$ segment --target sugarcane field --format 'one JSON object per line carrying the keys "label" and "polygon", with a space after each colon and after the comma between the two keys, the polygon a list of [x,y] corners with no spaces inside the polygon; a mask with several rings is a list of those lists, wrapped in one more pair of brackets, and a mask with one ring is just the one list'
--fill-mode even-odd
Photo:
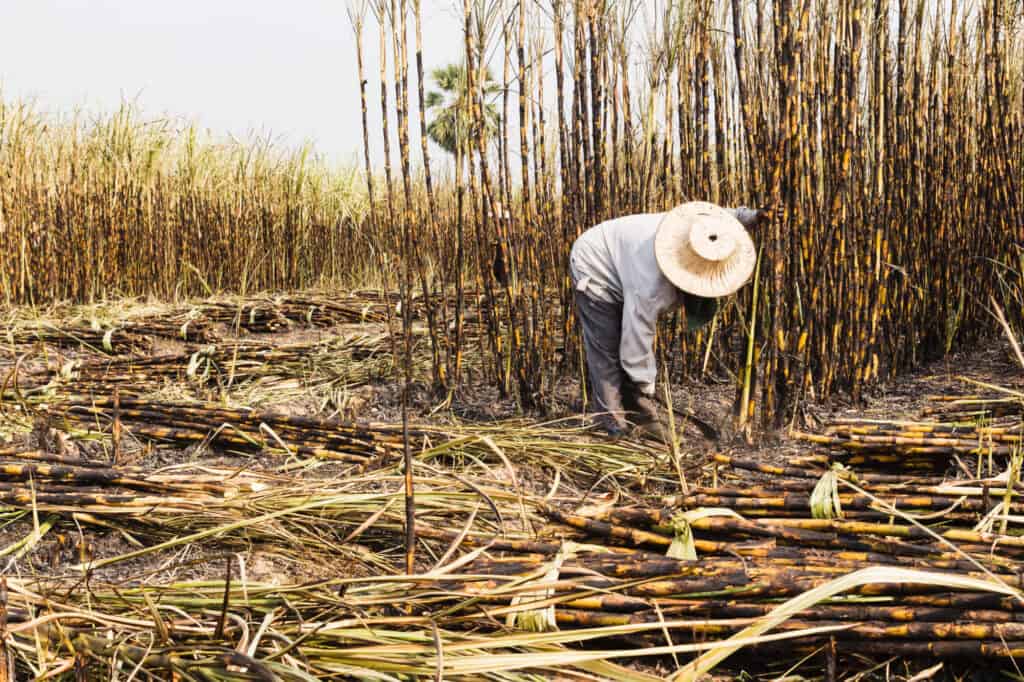
{"label": "sugarcane field", "polygon": [[347,0],[337,3],[73,3],[15,0],[0,10],[0,681],[540,680],[718,682],[981,682],[1024,679],[1024,0]]}

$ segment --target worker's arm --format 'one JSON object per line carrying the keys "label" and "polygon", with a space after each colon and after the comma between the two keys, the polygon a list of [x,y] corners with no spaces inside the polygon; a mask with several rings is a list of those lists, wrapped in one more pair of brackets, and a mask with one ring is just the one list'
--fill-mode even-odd
{"label": "worker's arm", "polygon": [[726,208],[747,230],[755,228],[770,218],[771,212],[769,209],[753,209],[746,207]]}
{"label": "worker's arm", "polygon": [[654,345],[658,312],[659,308],[656,301],[638,297],[635,292],[624,292],[622,327],[620,346],[620,363],[628,376],[642,394],[653,397],[655,391],[656,363]]}
{"label": "worker's arm", "polygon": [[680,296],[686,312],[687,331],[692,332],[696,331],[704,326],[712,320],[718,309],[718,303],[717,299],[711,298],[706,298],[690,294],[680,291]]}

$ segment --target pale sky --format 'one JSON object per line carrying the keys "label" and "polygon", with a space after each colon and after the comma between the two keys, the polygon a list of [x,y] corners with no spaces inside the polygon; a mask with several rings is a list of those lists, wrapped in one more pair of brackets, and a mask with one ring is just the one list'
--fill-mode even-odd
{"label": "pale sky", "polygon": [[[190,118],[217,134],[273,133],[288,145],[312,140],[318,151],[339,162],[361,161],[362,139],[354,39],[344,0],[0,0],[0,96],[6,99],[33,98],[43,111],[69,112],[77,106],[91,112],[115,109],[124,98],[135,99],[148,116],[167,114]],[[425,69],[461,59],[463,45],[461,25],[451,0],[423,0]],[[371,102],[379,103],[376,48],[377,28],[371,17],[366,35]],[[380,126],[378,108],[370,111],[372,125]],[[415,79],[415,65],[410,63],[410,77]],[[414,57],[410,30],[410,62]]]}

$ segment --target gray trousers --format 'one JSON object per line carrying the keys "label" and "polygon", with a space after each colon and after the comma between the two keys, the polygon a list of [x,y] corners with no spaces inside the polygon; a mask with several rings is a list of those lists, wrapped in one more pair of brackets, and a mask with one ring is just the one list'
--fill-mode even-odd
{"label": "gray trousers", "polygon": [[635,385],[622,368],[619,353],[621,334],[623,307],[621,303],[609,303],[589,296],[577,289],[575,296],[577,315],[582,332],[591,395],[598,412],[606,413],[621,425],[625,418],[625,410],[633,411],[638,392]]}

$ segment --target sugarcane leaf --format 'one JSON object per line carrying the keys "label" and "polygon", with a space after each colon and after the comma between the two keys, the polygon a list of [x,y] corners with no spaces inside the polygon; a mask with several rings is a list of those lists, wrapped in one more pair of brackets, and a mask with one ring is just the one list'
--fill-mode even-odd
{"label": "sugarcane leaf", "polygon": [[1004,584],[959,575],[935,573],[911,569],[878,566],[862,569],[823,584],[785,602],[750,626],[742,630],[728,640],[732,645],[705,653],[690,663],[682,670],[670,678],[672,682],[695,682],[731,655],[747,644],[740,643],[752,638],[757,638],[792,617],[800,611],[809,608],[822,601],[859,586],[875,583],[907,583],[940,586],[944,588],[990,592],[1024,599],[1021,592]]}
{"label": "sugarcane leaf", "polygon": [[682,560],[695,561],[698,557],[696,551],[691,524],[702,519],[713,517],[731,517],[742,519],[743,517],[733,510],[726,508],[700,508],[681,512],[675,515],[669,525],[675,531],[673,539],[666,553],[668,557]]}
{"label": "sugarcane leaf", "polygon": [[201,351],[195,351],[190,357],[186,370],[186,376],[190,378],[194,378],[196,374],[202,358]]}
{"label": "sugarcane leaf", "polygon": [[[510,612],[506,618],[506,626],[510,628],[517,628],[533,632],[546,632],[558,629],[555,617],[555,607],[553,603],[541,608]],[[541,586],[557,581],[559,576],[562,565],[567,557],[566,549],[564,545],[551,561],[547,562],[543,573],[537,578],[527,584]],[[549,599],[554,594],[550,588],[543,587],[540,589],[528,590],[514,597],[511,601],[511,606],[515,607],[530,602]]]}
{"label": "sugarcane leaf", "polygon": [[841,464],[836,463],[824,473],[812,491],[809,502],[812,517],[816,519],[827,519],[844,518],[838,488],[838,482],[845,470]]}

